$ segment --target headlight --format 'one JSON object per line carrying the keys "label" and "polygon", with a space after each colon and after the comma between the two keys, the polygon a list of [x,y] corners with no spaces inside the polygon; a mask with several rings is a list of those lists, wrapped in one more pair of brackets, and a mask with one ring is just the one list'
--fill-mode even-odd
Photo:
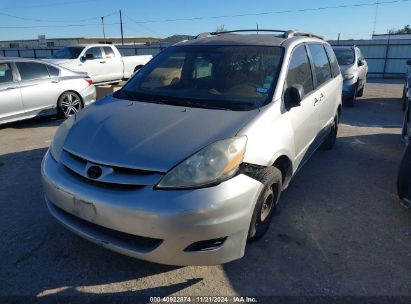
{"label": "headlight", "polygon": [[65,140],[69,131],[73,125],[75,121],[75,115],[68,117],[61,125],[60,125],[55,134],[52,142],[50,148],[50,152],[53,158],[57,161],[59,161],[62,151]]}
{"label": "headlight", "polygon": [[233,176],[236,172],[243,160],[246,147],[247,140],[246,136],[240,136],[216,142],[204,148],[181,163],[169,171],[161,180],[156,188],[190,188],[204,186],[220,182]]}
{"label": "headlight", "polygon": [[350,74],[346,74],[344,75],[343,76],[344,80],[350,80],[354,78],[354,75]]}

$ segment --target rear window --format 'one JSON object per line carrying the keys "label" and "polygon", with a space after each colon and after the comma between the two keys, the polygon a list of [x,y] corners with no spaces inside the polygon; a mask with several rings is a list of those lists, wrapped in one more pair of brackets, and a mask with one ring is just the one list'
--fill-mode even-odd
{"label": "rear window", "polygon": [[103,47],[103,49],[105,53],[105,57],[108,58],[114,58],[115,56],[114,52],[111,47]]}
{"label": "rear window", "polygon": [[327,45],[324,46],[328,56],[331,66],[333,77],[337,77],[340,73],[340,70],[338,62],[333,50],[331,46]]}
{"label": "rear window", "polygon": [[55,77],[59,76],[60,70],[57,68],[53,66],[49,65],[47,65],[47,66],[50,76]]}
{"label": "rear window", "polygon": [[13,80],[13,76],[11,67],[9,63],[1,63],[0,66],[0,83],[5,83],[12,82]]}
{"label": "rear window", "polygon": [[322,44],[309,44],[308,47],[310,51],[314,67],[314,73],[316,77],[317,82],[317,86],[319,86],[326,82],[332,78],[330,63],[329,63],[327,55],[324,48]]}
{"label": "rear window", "polygon": [[25,80],[40,79],[49,78],[49,74],[46,66],[47,65],[34,62],[16,62],[16,65],[20,74],[21,80]]}

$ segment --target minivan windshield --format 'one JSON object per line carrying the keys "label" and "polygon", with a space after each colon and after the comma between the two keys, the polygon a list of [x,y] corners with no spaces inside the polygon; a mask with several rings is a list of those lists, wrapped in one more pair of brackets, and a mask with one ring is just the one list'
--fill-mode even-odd
{"label": "minivan windshield", "polygon": [[261,46],[242,46],[200,45],[195,46],[182,46],[170,47],[158,55],[144,67],[120,90],[113,96],[123,99],[185,106],[232,110],[250,110],[261,106],[271,101],[282,59],[283,47]]}
{"label": "minivan windshield", "polygon": [[355,56],[354,51],[353,49],[335,48],[334,47],[334,52],[337,58],[339,65],[349,65],[353,64],[355,60]]}
{"label": "minivan windshield", "polygon": [[78,58],[84,47],[64,47],[52,55],[53,60],[54,59],[74,59]]}

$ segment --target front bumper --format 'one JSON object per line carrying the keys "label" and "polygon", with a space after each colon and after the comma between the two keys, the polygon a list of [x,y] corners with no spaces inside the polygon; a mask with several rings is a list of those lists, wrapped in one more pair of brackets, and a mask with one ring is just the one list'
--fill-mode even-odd
{"label": "front bumper", "polygon": [[350,80],[344,80],[343,82],[343,86],[342,97],[345,98],[352,98],[355,93],[356,85],[356,80],[354,79]]}
{"label": "front bumper", "polygon": [[86,106],[96,101],[96,89],[94,85],[91,85],[89,86],[81,92],[81,95],[85,106]]}
{"label": "front bumper", "polygon": [[[154,190],[150,185],[137,189],[126,189],[110,188],[88,183],[71,173],[61,164],[56,162],[47,151],[42,163],[42,180],[47,204],[52,215],[70,230],[87,239],[117,252],[144,260],[163,264],[178,265],[209,265],[225,263],[243,257],[250,222],[255,203],[263,186],[260,182],[241,174],[214,187],[191,190]],[[214,239],[225,239],[223,244],[211,250],[188,251],[184,250],[193,243]],[[135,236],[143,241],[147,240],[152,246],[140,246],[138,242],[127,242],[127,238]],[[125,238],[116,238],[115,232],[120,232]]]}

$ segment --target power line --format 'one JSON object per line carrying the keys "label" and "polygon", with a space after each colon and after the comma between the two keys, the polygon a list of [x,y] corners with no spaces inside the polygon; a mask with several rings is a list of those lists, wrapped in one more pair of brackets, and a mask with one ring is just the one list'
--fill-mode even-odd
{"label": "power line", "polygon": [[[47,23],[48,22],[52,23],[57,22],[57,23],[68,22],[74,22],[72,21],[81,22],[93,20],[96,20],[100,18],[101,18],[101,16],[89,17],[89,18],[74,20],[73,19],[67,20],[50,20],[40,19],[25,17],[18,16],[2,12],[0,12],[0,15],[6,16],[12,18],[28,21],[45,22]],[[117,11],[115,11],[103,16],[105,18],[113,15],[117,13]]]}
{"label": "power line", "polygon": [[131,17],[126,14],[123,13],[124,16],[129,20],[141,27],[141,28],[145,29],[146,32],[149,32],[153,34],[160,35],[161,35],[160,33],[149,28],[148,27],[141,24],[137,21]]}
{"label": "power line", "polygon": [[70,1],[60,2],[56,1],[52,3],[33,5],[28,5],[24,4],[23,6],[9,7],[4,7],[0,9],[2,10],[10,10],[26,8],[37,8],[55,6],[59,6],[66,5],[70,4],[83,3],[87,2],[88,3],[92,1],[98,1],[96,0],[79,0],[75,1]]}
{"label": "power line", "polygon": [[[331,6],[327,6],[312,8],[294,9],[278,11],[270,11],[254,13],[248,13],[228,15],[210,16],[204,16],[188,18],[165,19],[161,20],[147,20],[139,21],[132,19],[133,23],[137,24],[156,23],[168,22],[183,21],[190,21],[208,19],[233,18],[240,17],[253,16],[257,16],[275,14],[293,13],[298,12],[316,11],[332,9],[337,9],[357,7],[365,7],[385,4],[389,4],[410,2],[411,0],[392,0],[390,1],[380,1],[369,3],[350,4],[342,5]],[[32,26],[0,26],[0,28],[10,29],[27,28],[39,28],[50,27],[50,25],[36,25]],[[53,25],[53,27],[71,27],[92,26],[101,25],[96,23],[94,24],[79,24],[57,25]],[[107,25],[112,25],[119,24],[117,21],[116,23],[106,24]],[[101,18],[100,16],[96,18]]]}

